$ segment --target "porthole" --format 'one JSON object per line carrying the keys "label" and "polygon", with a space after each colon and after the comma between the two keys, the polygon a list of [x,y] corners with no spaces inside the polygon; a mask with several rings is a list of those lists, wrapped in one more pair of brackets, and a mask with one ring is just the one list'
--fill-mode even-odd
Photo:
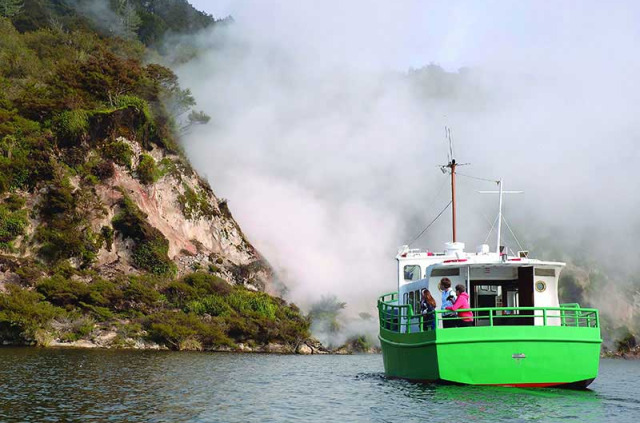
{"label": "porthole", "polygon": [[544,292],[546,289],[546,283],[543,281],[537,281],[535,284],[535,288],[537,292]]}

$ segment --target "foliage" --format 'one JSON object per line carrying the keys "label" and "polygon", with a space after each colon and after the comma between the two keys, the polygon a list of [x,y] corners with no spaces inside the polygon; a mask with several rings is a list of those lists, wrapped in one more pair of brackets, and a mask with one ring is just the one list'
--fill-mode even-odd
{"label": "foliage", "polygon": [[637,341],[634,335],[627,331],[626,335],[625,335],[620,339],[616,342],[616,350],[621,353],[625,353],[628,352],[637,346]]}
{"label": "foliage", "polygon": [[309,313],[309,317],[315,326],[316,324],[322,332],[335,333],[339,332],[342,326],[340,322],[340,315],[342,311],[346,306],[346,302],[340,302],[336,296],[322,296],[320,300],[312,305]]}
{"label": "foliage", "polygon": [[149,155],[143,153],[140,157],[139,164],[136,170],[138,175],[138,177],[143,184],[152,184],[157,180],[158,176],[158,170],[156,166],[155,159]]}
{"label": "foliage", "polygon": [[[145,335],[175,349],[198,349],[244,342],[295,342],[308,335],[309,323],[295,306],[265,294],[230,285],[218,277],[202,272],[171,280],[177,268],[168,256],[168,241],[124,192],[111,226],[91,227],[105,213],[95,185],[114,176],[117,164],[131,170],[135,151],[152,149],[152,143],[179,153],[175,140],[183,124],[206,123],[210,118],[202,112],[194,111],[195,101],[191,91],[180,87],[177,76],[167,67],[146,62],[157,53],[146,50],[139,40],[149,45],[164,38],[165,33],[195,32],[215,23],[211,17],[198,12],[184,0],[111,0],[103,2],[114,15],[94,17],[87,12],[86,2],[38,1],[24,2],[24,7],[7,12],[6,6],[23,5],[19,0],[0,0],[0,14],[12,19],[0,18],[0,199],[0,249],[11,250],[14,241],[25,234],[31,217],[37,225],[29,242],[39,255],[13,264],[23,287],[6,282],[0,296],[0,341],[47,343],[54,338],[70,341],[88,337],[96,325],[118,328],[118,339]],[[91,267],[102,245],[111,251],[116,233],[133,241],[132,263],[142,274],[103,279]],[[158,165],[150,155],[143,154],[135,171],[143,183],[150,183],[167,174],[178,174],[189,166],[183,159],[163,159]],[[181,200],[192,218],[211,215],[218,209],[208,203],[207,190],[190,190]],[[27,211],[24,198],[27,194],[40,201]],[[233,270],[241,276],[250,270],[246,265]],[[190,55],[198,47],[188,46],[181,50]]]}
{"label": "foliage", "polygon": [[19,236],[23,235],[28,222],[27,211],[22,209],[25,200],[16,195],[10,195],[4,202],[4,204],[0,204],[0,250],[9,251],[13,250],[12,241],[14,240]]}
{"label": "foliage", "polygon": [[24,0],[0,0],[0,17],[12,17],[16,15],[21,12],[24,5]]}
{"label": "foliage", "polygon": [[219,326],[206,324],[197,316],[191,313],[187,314],[182,312],[164,311],[150,316],[147,323],[148,330],[151,338],[160,343],[168,345],[175,349],[179,349],[181,344],[190,339],[196,340],[202,344],[210,346],[219,346],[223,345],[234,346],[233,341],[223,333]]}
{"label": "foliage", "polygon": [[207,196],[206,192],[202,190],[195,191],[190,186],[185,183],[183,186],[184,192],[178,196],[178,202],[183,213],[187,219],[197,219],[201,217],[208,218],[214,217],[216,215],[216,211],[210,202],[211,198]]}
{"label": "foliage", "polygon": [[0,292],[0,337],[14,341],[33,342],[37,331],[41,329],[49,328],[52,319],[64,313],[64,311],[54,306],[47,302],[43,302],[43,296],[39,293],[23,289],[14,285],[7,285],[7,292]]}
{"label": "foliage", "polygon": [[103,155],[114,162],[119,165],[124,166],[130,169],[133,156],[133,151],[130,146],[125,142],[119,141],[115,141],[106,144],[101,150]]}
{"label": "foliage", "polygon": [[168,275],[174,273],[176,268],[174,263],[168,257],[169,242],[158,229],[149,224],[147,217],[127,195],[122,192],[123,198],[119,201],[120,211],[114,218],[112,222],[115,230],[120,232],[124,238],[129,238],[133,240],[135,244],[132,252],[132,257],[134,265],[139,268],[157,275]]}
{"label": "foliage", "polygon": [[38,252],[41,257],[50,263],[57,263],[63,260],[75,257],[80,259],[85,267],[92,263],[103,241],[100,236],[92,231],[88,223],[88,218],[94,210],[96,201],[95,193],[79,191],[75,191],[67,177],[57,176],[48,189],[39,207],[42,222],[36,229],[35,238],[41,245]]}

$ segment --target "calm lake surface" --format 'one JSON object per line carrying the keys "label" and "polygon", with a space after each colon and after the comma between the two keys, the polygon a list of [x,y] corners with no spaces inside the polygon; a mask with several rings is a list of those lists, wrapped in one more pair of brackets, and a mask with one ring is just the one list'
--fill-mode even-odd
{"label": "calm lake surface", "polygon": [[426,385],[385,379],[380,355],[330,356],[287,356],[246,354],[10,348],[0,348],[0,422],[104,421],[123,422],[314,422],[334,421],[349,422],[435,421],[468,422],[489,421],[556,422],[560,421],[601,422],[634,422],[640,419],[640,361],[602,359],[599,376],[588,391]]}

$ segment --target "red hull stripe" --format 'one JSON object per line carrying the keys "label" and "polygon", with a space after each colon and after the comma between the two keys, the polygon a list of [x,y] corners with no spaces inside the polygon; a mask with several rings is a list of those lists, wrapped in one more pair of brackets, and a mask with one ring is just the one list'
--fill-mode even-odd
{"label": "red hull stripe", "polygon": [[568,384],[569,383],[561,382],[558,382],[554,383],[524,383],[502,384],[485,384],[485,386],[493,386],[516,387],[531,387],[535,388],[539,387],[541,387],[539,388],[556,386]]}

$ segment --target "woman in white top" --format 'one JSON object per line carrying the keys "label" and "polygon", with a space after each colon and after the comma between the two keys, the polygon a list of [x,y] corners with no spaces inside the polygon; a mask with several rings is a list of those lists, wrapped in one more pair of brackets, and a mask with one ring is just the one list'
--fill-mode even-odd
{"label": "woman in white top", "polygon": [[[444,277],[441,280],[438,287],[442,294],[441,309],[445,310],[446,307],[450,307],[454,304],[456,300],[456,296],[455,292],[451,287],[451,282],[449,278]],[[447,328],[456,327],[456,320],[443,320],[443,328]],[[456,316],[455,312],[449,311],[440,315],[444,318],[451,318]]]}

